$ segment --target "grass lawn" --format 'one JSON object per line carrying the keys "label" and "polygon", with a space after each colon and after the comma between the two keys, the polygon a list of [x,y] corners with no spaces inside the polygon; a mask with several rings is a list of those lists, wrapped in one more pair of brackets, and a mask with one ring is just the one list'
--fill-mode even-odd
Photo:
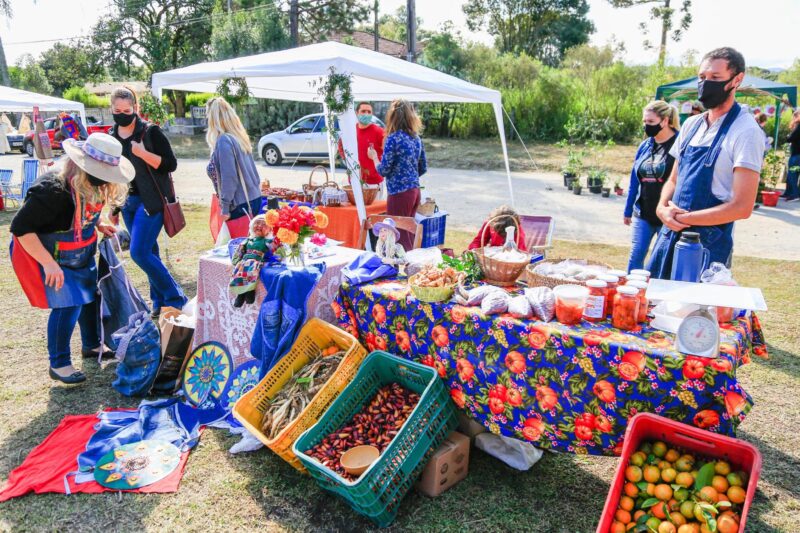
{"label": "grass lawn", "polygon": [[[233,457],[226,452],[236,440],[222,431],[208,430],[190,457],[180,489],[176,494],[156,495],[117,494],[28,496],[0,504],[0,531],[235,531],[361,531],[371,529],[370,523],[351,511],[343,502],[319,489],[311,478],[301,475],[268,450]],[[519,473],[474,449],[468,478],[435,500],[412,492],[404,501],[392,531],[497,531],[594,532],[616,464],[616,459],[547,453],[529,472]],[[761,315],[772,356],[739,369],[739,376],[756,405],[740,428],[739,437],[756,445],[764,455],[764,466],[755,504],[749,517],[749,532],[800,532],[800,401],[796,392],[800,387],[800,322],[797,318],[800,264],[738,257],[734,269],[740,284],[762,287],[772,310]],[[136,406],[138,400],[121,397],[110,385],[114,377],[113,367],[100,370],[95,362],[74,361],[85,369],[90,380],[74,389],[56,385],[48,378],[45,339],[46,311],[30,309],[11,270],[7,253],[0,254],[0,317],[0,348],[5,358],[0,370],[0,483],[46,437],[65,415],[93,413],[102,408]],[[187,208],[188,228],[168,244],[169,264],[189,295],[194,295],[198,254],[210,244],[205,211],[197,207]],[[594,258],[622,266],[629,252],[626,248],[558,241],[552,255]],[[470,235],[451,232],[447,241],[457,249],[465,247]],[[131,263],[128,267],[136,285],[146,294],[143,274]],[[0,212],[0,233],[6,234],[11,215]],[[79,349],[77,334],[72,347]]]}

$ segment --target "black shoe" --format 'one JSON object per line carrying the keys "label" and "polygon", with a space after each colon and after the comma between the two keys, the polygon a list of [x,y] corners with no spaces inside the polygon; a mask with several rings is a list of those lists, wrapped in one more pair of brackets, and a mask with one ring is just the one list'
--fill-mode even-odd
{"label": "black shoe", "polygon": [[154,308],[154,309],[151,314],[151,319],[155,321],[158,321],[161,313],[161,309],[160,307],[158,308]]}
{"label": "black shoe", "polygon": [[753,210],[757,210],[760,209],[761,205],[762,204],[754,204]]}
{"label": "black shoe", "polygon": [[54,380],[59,381],[66,384],[75,384],[80,383],[86,381],[86,377],[84,373],[80,371],[76,371],[72,374],[68,376],[64,377],[59,375],[51,368],[49,368],[49,376]]}
{"label": "black shoe", "polygon": [[254,290],[246,293],[245,294],[245,302],[249,304],[253,304],[255,301],[256,291]]}
{"label": "black shoe", "polygon": [[[82,357],[86,359],[90,358],[93,359],[97,359],[99,355],[99,349],[82,349],[81,351]],[[106,348],[102,355],[102,359],[110,359],[115,357],[115,352],[112,350]]]}
{"label": "black shoe", "polygon": [[233,306],[235,308],[241,308],[245,302],[246,294],[247,293],[241,293],[243,294],[238,294],[235,299]]}

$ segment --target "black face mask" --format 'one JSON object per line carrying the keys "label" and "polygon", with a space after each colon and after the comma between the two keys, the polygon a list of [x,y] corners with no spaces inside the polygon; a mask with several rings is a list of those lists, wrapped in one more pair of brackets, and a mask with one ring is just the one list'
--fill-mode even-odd
{"label": "black face mask", "polygon": [[95,177],[87,173],[87,177],[90,184],[94,187],[98,188],[102,186],[107,184],[107,182],[101,179]]}
{"label": "black face mask", "polygon": [[116,124],[121,127],[125,127],[128,126],[135,120],[136,116],[134,113],[130,114],[124,113],[113,113],[113,119]]}
{"label": "black face mask", "polygon": [[654,137],[660,133],[663,128],[660,123],[658,124],[645,124],[644,127],[645,134],[649,137]]}
{"label": "black face mask", "polygon": [[725,89],[725,86],[733,80],[732,78],[725,81],[701,80],[698,83],[698,100],[703,104],[706,109],[711,109],[717,107],[725,102],[733,89]]}

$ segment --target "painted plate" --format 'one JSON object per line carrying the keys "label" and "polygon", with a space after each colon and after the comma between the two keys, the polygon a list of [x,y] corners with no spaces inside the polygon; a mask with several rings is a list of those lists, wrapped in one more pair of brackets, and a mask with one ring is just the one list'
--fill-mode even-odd
{"label": "painted plate", "polygon": [[196,407],[206,408],[213,407],[214,400],[219,399],[226,387],[231,375],[233,364],[230,355],[225,347],[217,342],[206,342],[197,347],[191,354],[184,371],[182,389],[189,402]]}
{"label": "painted plate", "polygon": [[254,388],[259,382],[259,375],[260,361],[256,360],[249,360],[236,368],[221,399],[222,407],[227,411],[231,411],[238,400],[245,394]]}
{"label": "painted plate", "polygon": [[180,462],[180,452],[178,448],[169,442],[158,440],[143,440],[137,442],[121,446],[103,456],[97,463],[94,470],[95,480],[102,486],[117,490],[128,490],[143,487],[159,481],[174,471]]}

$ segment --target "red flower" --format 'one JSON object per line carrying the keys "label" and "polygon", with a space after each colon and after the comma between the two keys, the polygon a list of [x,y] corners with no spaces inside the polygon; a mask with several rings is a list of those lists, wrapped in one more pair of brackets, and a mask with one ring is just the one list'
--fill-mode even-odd
{"label": "red flower", "polygon": [[596,422],[595,415],[588,413],[584,413],[575,418],[575,425],[577,426],[579,425],[588,427],[593,430],[596,426]]}
{"label": "red flower", "polygon": [[454,388],[450,390],[450,396],[453,401],[460,409],[464,408],[466,402],[466,398],[464,394],[461,390]]}
{"label": "red flower", "polygon": [[538,349],[543,349],[547,342],[549,335],[545,332],[540,329],[534,326],[528,334],[528,340],[531,348]]}
{"label": "red flower", "polygon": [[583,440],[591,440],[593,435],[592,428],[582,425],[576,425],[575,428],[575,434],[578,439]]}
{"label": "red flower", "polygon": [[488,406],[490,410],[493,414],[498,414],[503,413],[505,409],[505,405],[503,401],[497,398],[490,397],[488,401]]}
{"label": "red flower", "polygon": [[387,343],[386,339],[382,336],[380,335],[376,335],[375,338],[375,345],[378,350],[385,351],[387,350]]}
{"label": "red flower", "polygon": [[539,440],[543,433],[545,428],[545,424],[541,419],[535,418],[527,418],[524,423],[524,426],[522,432],[524,438],[529,441],[535,441]]}
{"label": "red flower", "polygon": [[597,381],[593,387],[593,391],[599,400],[606,403],[613,403],[616,399],[615,388],[611,383],[605,380]]}
{"label": "red flower", "polygon": [[597,416],[595,420],[596,424],[596,428],[603,433],[609,433],[612,429],[612,425],[608,418],[604,416]]}
{"label": "red flower", "polygon": [[558,403],[558,396],[552,388],[545,386],[537,387],[536,398],[541,409],[545,411],[548,411],[554,408]]}
{"label": "red flower", "polygon": [[746,408],[747,404],[743,396],[733,391],[727,391],[725,394],[725,404],[727,411],[730,416],[737,416]]}
{"label": "red flower", "polygon": [[456,369],[462,382],[466,382],[473,378],[474,374],[474,368],[472,364],[468,360],[463,358],[459,358],[456,362]]}
{"label": "red flower", "polygon": [[384,324],[386,320],[386,312],[384,307],[379,304],[375,304],[372,311],[372,315],[374,320],[379,324]]}
{"label": "red flower", "polygon": [[370,352],[375,351],[376,348],[375,343],[375,336],[372,332],[368,332],[366,335],[365,339],[367,347]]}
{"label": "red flower", "polygon": [[720,422],[720,418],[718,413],[712,410],[704,410],[697,413],[694,417],[693,421],[696,426],[702,429],[705,429],[713,427],[718,426]]}
{"label": "red flower", "polygon": [[432,336],[434,344],[441,348],[447,347],[449,344],[449,336],[446,329],[443,326],[439,325],[433,328],[432,332]]}
{"label": "red flower", "polygon": [[490,388],[488,394],[489,398],[495,398],[505,402],[507,398],[507,391],[506,387],[500,384],[497,384]]}
{"label": "red flower", "polygon": [[466,310],[462,307],[457,305],[452,308],[450,312],[451,320],[456,324],[462,324],[466,318]]}
{"label": "red flower", "polygon": [[515,374],[520,374],[526,371],[526,361],[524,356],[520,353],[516,351],[510,351],[505,358],[505,364],[510,371]]}
{"label": "red flower", "polygon": [[682,369],[683,376],[687,379],[702,379],[705,374],[705,364],[704,359],[693,356],[687,356]]}
{"label": "red flower", "polygon": [[433,356],[431,355],[426,355],[421,358],[420,362],[424,365],[431,367],[435,367],[435,361]]}
{"label": "red flower", "polygon": [[410,339],[408,333],[404,331],[397,331],[395,335],[395,341],[399,349],[403,352],[408,352],[410,349]]}
{"label": "red flower", "polygon": [[522,394],[516,389],[512,388],[507,390],[507,402],[511,405],[515,407],[522,405],[523,399]]}

